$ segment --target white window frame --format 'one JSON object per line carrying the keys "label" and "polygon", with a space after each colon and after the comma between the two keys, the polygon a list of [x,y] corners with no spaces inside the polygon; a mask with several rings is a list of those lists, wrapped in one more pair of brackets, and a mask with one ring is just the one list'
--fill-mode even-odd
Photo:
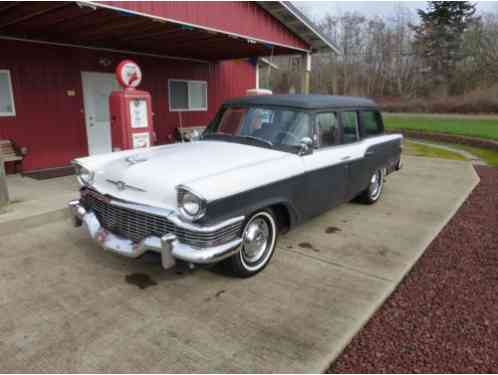
{"label": "white window frame", "polygon": [[[204,111],[208,111],[208,85],[207,81],[199,80],[175,79],[168,79],[168,90],[169,112],[183,112]],[[171,107],[172,99],[171,101],[172,96],[171,89],[172,91],[171,84],[173,82],[180,82],[187,83],[187,87],[188,103],[189,108],[183,109],[174,109]],[[205,85],[206,106],[199,108],[191,108],[191,104],[190,85],[192,83],[201,83]]]}
{"label": "white window frame", "polygon": [[11,77],[11,73],[10,70],[6,69],[0,69],[0,73],[6,73],[8,78],[8,85],[12,107],[12,111],[10,112],[0,112],[0,117],[15,117],[16,115],[15,103]]}

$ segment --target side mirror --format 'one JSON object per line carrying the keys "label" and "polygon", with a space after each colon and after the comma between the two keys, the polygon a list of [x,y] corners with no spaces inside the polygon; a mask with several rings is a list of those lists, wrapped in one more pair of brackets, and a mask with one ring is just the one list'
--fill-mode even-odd
{"label": "side mirror", "polygon": [[308,154],[312,152],[314,143],[312,139],[309,137],[303,137],[305,138],[301,139],[299,146],[300,146],[299,153],[299,155],[304,155]]}
{"label": "side mirror", "polygon": [[197,141],[201,139],[201,135],[199,131],[195,129],[195,130],[192,131],[190,135],[190,141]]}

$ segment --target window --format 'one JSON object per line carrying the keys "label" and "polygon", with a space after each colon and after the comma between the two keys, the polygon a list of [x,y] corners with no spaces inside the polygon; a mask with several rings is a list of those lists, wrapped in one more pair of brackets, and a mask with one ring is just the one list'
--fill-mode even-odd
{"label": "window", "polygon": [[366,137],[377,135],[382,133],[383,129],[382,120],[379,112],[375,111],[365,111],[361,113],[362,119],[363,132],[363,136]]}
{"label": "window", "polygon": [[169,101],[170,111],[207,111],[207,82],[203,81],[173,80],[169,80]]}
{"label": "window", "polygon": [[13,94],[10,72],[9,70],[0,70],[0,116],[15,116],[15,108]]}
{"label": "window", "polygon": [[342,112],[341,116],[343,129],[343,143],[346,144],[356,142],[359,138],[358,128],[357,113],[355,112]]}
{"label": "window", "polygon": [[338,127],[337,122],[337,118],[335,113],[319,113],[316,117],[316,126],[318,135],[319,145],[321,147],[326,147],[331,146],[337,144],[338,131],[337,130]]}
{"label": "window", "polygon": [[227,107],[221,115],[218,122],[213,122],[208,131],[211,135],[216,133],[238,137],[248,137],[257,138],[265,141],[270,142],[274,145],[295,146],[299,145],[302,139],[311,136],[310,116],[305,112],[281,109],[271,109],[256,107]]}

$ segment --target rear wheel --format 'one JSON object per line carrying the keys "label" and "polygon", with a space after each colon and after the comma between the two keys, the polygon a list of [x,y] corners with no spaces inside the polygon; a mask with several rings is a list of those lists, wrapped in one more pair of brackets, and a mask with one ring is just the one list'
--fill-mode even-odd
{"label": "rear wheel", "polygon": [[377,202],[380,198],[382,194],[384,181],[384,174],[383,169],[379,169],[374,172],[370,179],[369,184],[366,190],[359,197],[362,202],[368,204],[372,204]]}
{"label": "rear wheel", "polygon": [[254,275],[264,269],[270,261],[275,249],[277,240],[278,232],[277,222],[273,211],[269,210],[262,210],[253,214],[246,223],[242,233],[242,243],[240,252],[228,259],[226,263],[232,273],[237,276],[242,277],[249,277]]}

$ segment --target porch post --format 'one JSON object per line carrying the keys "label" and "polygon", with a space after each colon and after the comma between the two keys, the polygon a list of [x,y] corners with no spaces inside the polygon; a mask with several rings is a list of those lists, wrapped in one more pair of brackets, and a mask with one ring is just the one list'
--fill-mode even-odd
{"label": "porch post", "polygon": [[9,193],[8,195],[6,176],[4,164],[2,157],[0,155],[0,209],[8,204],[9,200]]}
{"label": "porch post", "polygon": [[311,64],[311,53],[305,53],[307,54],[303,55],[303,59],[305,60],[302,79],[302,90],[301,90],[303,94],[309,94],[310,92],[310,84]]}

